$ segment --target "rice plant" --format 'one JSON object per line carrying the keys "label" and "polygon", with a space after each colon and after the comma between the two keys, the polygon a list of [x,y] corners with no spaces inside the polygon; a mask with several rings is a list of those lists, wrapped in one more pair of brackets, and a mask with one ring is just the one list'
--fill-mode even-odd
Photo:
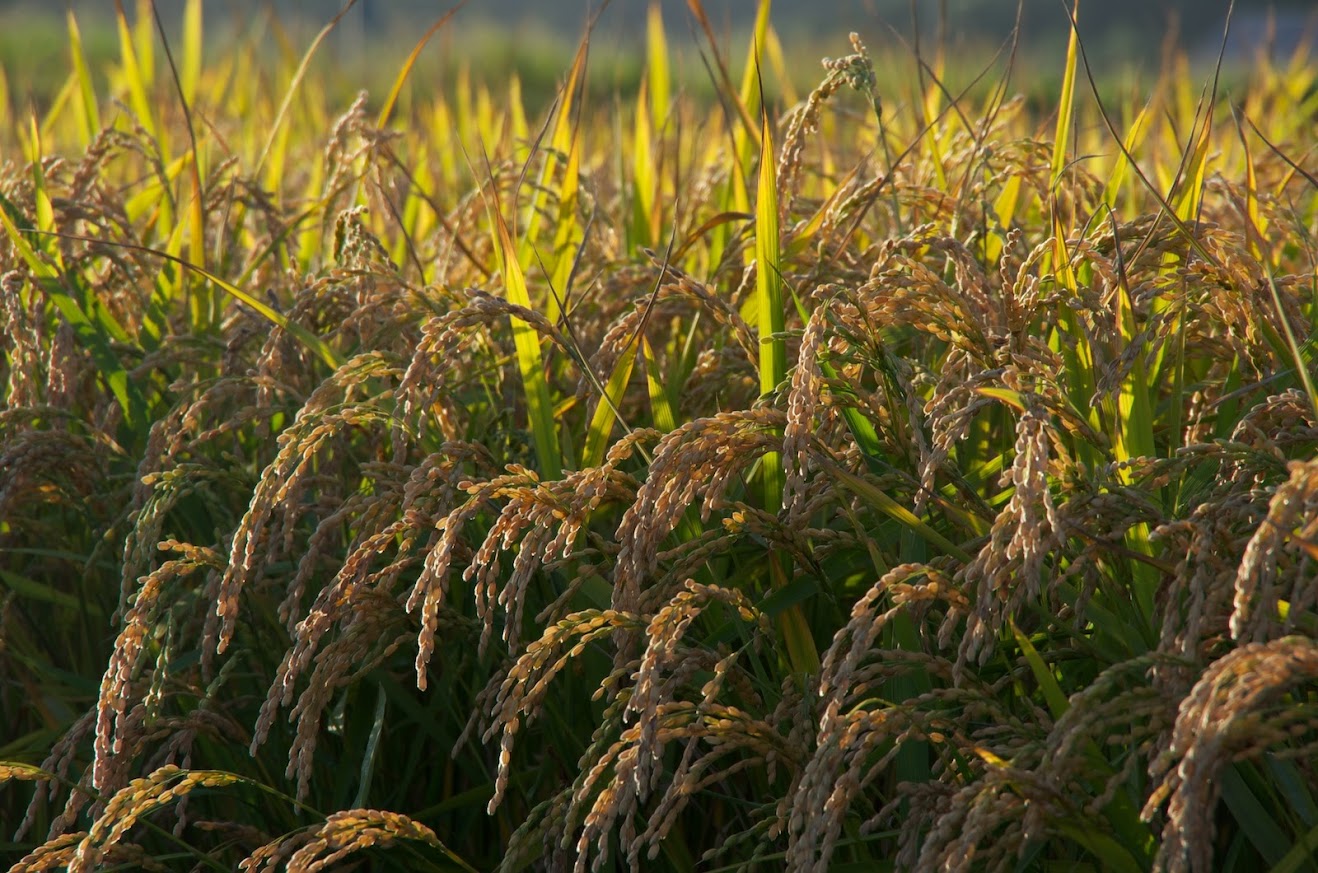
{"label": "rice plant", "polygon": [[1014,95],[1011,53],[960,83],[941,56],[878,61],[854,34],[800,100],[765,0],[746,46],[729,52],[697,0],[689,3],[716,99],[682,93],[662,17],[652,11],[638,92],[603,94],[588,76],[588,38],[542,108],[470,71],[436,85],[410,75],[443,17],[398,64],[384,93],[338,96],[314,71],[321,41],[272,57],[254,36],[208,51],[200,0],[188,0],[181,34],[167,32],[146,0],[117,14],[118,62],[102,76],[88,66],[72,13],[65,86],[39,110],[0,102],[0,301],[4,313],[0,438],[0,846],[12,871],[122,869],[683,870],[1311,870],[1318,850],[1318,400],[1311,369],[1318,318],[1318,89],[1311,59],[1260,60],[1237,86],[1195,81],[1175,51],[1148,90],[1096,82],[1074,21],[1060,93],[1045,112]]}

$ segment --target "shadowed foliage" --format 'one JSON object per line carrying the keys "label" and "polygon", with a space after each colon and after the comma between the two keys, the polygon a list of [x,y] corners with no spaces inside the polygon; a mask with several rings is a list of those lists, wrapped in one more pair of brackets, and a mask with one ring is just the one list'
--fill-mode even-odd
{"label": "shadowed foliage", "polygon": [[1318,841],[1318,395],[1314,388],[1318,101],[1310,60],[1261,61],[1241,91],[1194,83],[1173,51],[1151,91],[1100,92],[1073,32],[1055,101],[1043,114],[1011,94],[1019,72],[1005,53],[974,83],[954,77],[942,53],[904,58],[904,78],[885,76],[856,35],[799,95],[764,2],[747,46],[729,54],[699,2],[689,4],[717,101],[690,101],[676,88],[662,16],[650,14],[639,91],[600,93],[585,41],[545,113],[527,113],[517,81],[497,93],[469,73],[436,85],[410,77],[416,54],[383,59],[397,88],[336,106],[310,65],[321,39],[272,61],[247,41],[204,61],[201,4],[191,0],[175,33],[142,4],[117,18],[118,58],[101,82],[85,62],[76,18],[68,17],[71,60],[56,101],[33,117],[0,103],[0,384],[0,818],[9,869],[424,870],[1307,870]]}

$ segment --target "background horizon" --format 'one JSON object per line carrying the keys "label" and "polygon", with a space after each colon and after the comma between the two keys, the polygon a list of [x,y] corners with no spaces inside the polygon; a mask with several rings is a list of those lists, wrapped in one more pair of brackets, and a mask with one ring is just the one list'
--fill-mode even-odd
{"label": "background horizon", "polygon": [[[950,46],[996,44],[1010,36],[1018,4],[1003,0],[774,0],[772,10],[776,27],[804,38],[831,40],[852,30],[912,39],[917,19],[922,40],[944,36]],[[1174,30],[1184,48],[1219,44],[1226,21],[1230,0],[1106,0],[1101,4],[1081,2],[1078,20],[1095,53],[1110,61],[1137,62]],[[454,18],[454,23],[497,25],[511,34],[577,41],[589,16],[601,8],[599,0],[544,3],[533,0],[469,0]],[[1283,53],[1305,40],[1312,46],[1318,29],[1318,5],[1310,0],[1236,0],[1228,51],[1249,50],[1271,37]],[[339,26],[347,38],[402,35],[427,26],[455,4],[431,0],[359,0]],[[238,0],[209,6],[205,12],[212,23],[237,25],[269,10],[278,14],[280,20],[318,29],[342,8],[344,0]],[[1068,0],[1021,0],[1022,45],[1051,44],[1066,30]],[[82,0],[53,4],[31,0],[0,0],[0,23],[21,22],[25,16],[62,18],[67,9],[82,17],[112,16],[112,4]],[[643,38],[644,14],[650,0],[611,0],[600,17],[595,33],[626,40]],[[716,31],[728,36],[746,31],[753,21],[756,3],[733,0],[706,0],[703,4]],[[670,38],[679,42],[691,35],[692,23],[686,0],[660,0]],[[182,7],[160,9],[166,20],[179,16]]]}
{"label": "background horizon", "polygon": [[[940,44],[946,49],[948,84],[973,82],[991,64],[1003,71],[1018,4],[1003,0],[773,0],[772,19],[792,78],[808,89],[816,79],[820,58],[848,53],[847,33],[857,31],[874,54],[881,76],[908,76],[916,43],[927,60]],[[518,77],[532,109],[551,99],[599,0],[541,3],[530,0],[470,0],[437,34],[418,60],[418,78],[444,82],[461,69],[490,84]],[[1161,74],[1168,44],[1186,52],[1194,77],[1210,75],[1222,45],[1229,0],[1081,0],[1079,14],[1080,34],[1088,61],[1108,85],[1148,82]],[[68,59],[67,11],[76,15],[91,71],[99,77],[119,54],[113,4],[92,0],[55,4],[24,0],[0,0],[0,96],[16,108],[47,105],[65,83],[56,73]],[[378,60],[405,55],[425,30],[454,6],[449,0],[357,0],[316,55],[323,79],[343,96],[366,90],[377,97],[386,93],[396,71]],[[207,51],[253,41],[274,53],[301,52],[343,6],[343,0],[234,0],[204,4]],[[1318,53],[1318,6],[1310,0],[1237,0],[1227,42],[1224,73],[1244,74],[1262,49],[1284,62],[1301,49]],[[613,0],[599,17],[592,33],[591,84],[624,94],[639,84],[647,0]],[[1023,0],[1013,86],[1033,99],[1055,85],[1067,45],[1067,4],[1062,0]],[[680,86],[698,96],[711,90],[687,0],[660,0]],[[704,0],[703,5],[723,49],[733,57],[742,55],[757,4],[746,0]],[[159,5],[167,33],[180,34],[182,3]],[[123,0],[130,17],[141,7],[132,0]]]}

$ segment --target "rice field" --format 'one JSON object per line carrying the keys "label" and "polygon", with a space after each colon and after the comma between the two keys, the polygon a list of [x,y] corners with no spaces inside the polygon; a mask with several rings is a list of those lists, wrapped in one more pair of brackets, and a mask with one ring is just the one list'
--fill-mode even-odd
{"label": "rice field", "polygon": [[625,94],[591,85],[587,39],[543,108],[469,70],[438,84],[411,75],[447,16],[386,66],[387,91],[342,97],[314,71],[322,39],[273,55],[250,43],[208,50],[200,0],[188,0],[179,32],[160,27],[148,1],[117,13],[118,60],[107,70],[90,69],[71,13],[68,68],[53,100],[32,110],[0,80],[0,711],[0,857],[13,873],[42,870],[1111,871],[1318,870],[1318,157],[1318,63],[1261,56],[1244,80],[1195,75],[1176,49],[1144,86],[1097,80],[1074,28],[1052,103],[1026,102],[1010,46],[971,78],[937,50],[878,59],[856,35],[801,81],[763,0],[751,37],[731,47],[690,1],[712,100],[687,94],[658,11],[649,12],[640,89]]}

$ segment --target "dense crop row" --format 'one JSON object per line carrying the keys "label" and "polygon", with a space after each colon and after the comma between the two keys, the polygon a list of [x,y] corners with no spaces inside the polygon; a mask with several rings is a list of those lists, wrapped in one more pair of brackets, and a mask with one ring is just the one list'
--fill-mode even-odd
{"label": "dense crop row", "polygon": [[297,58],[272,63],[249,44],[204,63],[199,2],[189,2],[183,37],[162,41],[147,3],[120,21],[121,59],[103,83],[84,65],[73,19],[68,86],[36,115],[7,112],[0,127],[0,379],[0,809],[15,869],[327,869],[359,859],[381,869],[881,869],[1304,870],[1318,836],[1318,395],[1311,378],[1318,309],[1315,67],[1261,61],[1240,91],[1198,90],[1176,56],[1149,90],[1100,106],[1073,37],[1060,95],[1045,116],[1012,97],[1008,60],[963,94],[939,58],[911,58],[906,79],[880,77],[860,39],[797,96],[764,4],[748,50],[728,53],[690,3],[718,101],[700,106],[678,93],[659,16],[650,15],[644,82],[635,96],[591,93],[585,43],[552,107],[529,118],[515,85],[497,95],[469,79],[420,87],[401,56],[396,88],[337,108]]}

